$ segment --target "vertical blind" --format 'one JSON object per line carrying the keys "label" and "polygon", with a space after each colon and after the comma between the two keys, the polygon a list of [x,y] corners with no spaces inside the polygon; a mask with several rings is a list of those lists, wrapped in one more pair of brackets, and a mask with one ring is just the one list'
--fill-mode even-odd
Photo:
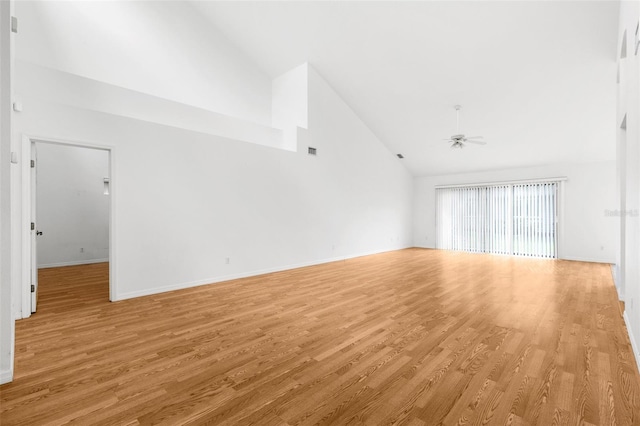
{"label": "vertical blind", "polygon": [[557,204],[558,182],[531,183],[443,188],[436,188],[436,206],[437,248],[462,251],[530,256],[550,258],[557,258]]}

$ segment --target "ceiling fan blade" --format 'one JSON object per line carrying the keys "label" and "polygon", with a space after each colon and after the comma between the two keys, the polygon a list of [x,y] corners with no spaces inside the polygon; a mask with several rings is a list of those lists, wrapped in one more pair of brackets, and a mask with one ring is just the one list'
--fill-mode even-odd
{"label": "ceiling fan blade", "polygon": [[467,140],[472,139],[482,139],[485,137],[481,136],[471,136],[466,138]]}
{"label": "ceiling fan blade", "polygon": [[488,142],[484,141],[471,140],[468,139],[464,142],[471,143],[482,145],[487,145],[485,144]]}

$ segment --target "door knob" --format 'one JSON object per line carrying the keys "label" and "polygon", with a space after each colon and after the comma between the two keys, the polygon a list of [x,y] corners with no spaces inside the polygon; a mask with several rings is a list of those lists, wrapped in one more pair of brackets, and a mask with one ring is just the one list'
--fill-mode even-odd
{"label": "door knob", "polygon": [[36,235],[38,236],[43,234],[43,232],[41,231],[36,231]]}

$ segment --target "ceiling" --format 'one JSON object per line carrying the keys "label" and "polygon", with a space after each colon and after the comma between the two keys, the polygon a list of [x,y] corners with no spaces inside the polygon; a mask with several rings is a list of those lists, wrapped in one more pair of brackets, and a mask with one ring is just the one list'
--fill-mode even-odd
{"label": "ceiling", "polygon": [[[193,5],[273,78],[304,62],[308,62],[318,71],[393,153],[403,153],[405,166],[416,176],[522,167],[565,162],[585,162],[615,159],[616,51],[618,3],[614,1],[491,1],[422,1],[218,2],[195,1]],[[456,151],[442,140],[455,133],[455,104],[461,104],[461,131],[469,135],[483,135],[488,144],[484,146],[471,145]]]}

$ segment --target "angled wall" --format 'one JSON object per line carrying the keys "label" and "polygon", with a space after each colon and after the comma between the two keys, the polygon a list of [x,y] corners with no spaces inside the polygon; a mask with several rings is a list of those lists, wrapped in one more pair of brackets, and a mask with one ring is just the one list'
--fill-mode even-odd
{"label": "angled wall", "polygon": [[[180,98],[164,91],[162,84],[148,85],[139,77],[151,71],[130,57],[136,46],[144,46],[158,30],[149,21],[168,19],[170,7],[179,22],[192,12],[187,5],[145,2],[132,6],[100,5],[101,16],[89,4],[25,3],[20,9],[22,25],[16,92],[24,108],[16,114],[12,151],[21,152],[26,137],[112,147],[111,199],[113,204],[112,295],[117,300],[239,277],[411,246],[411,209],[412,179],[407,171],[322,78],[306,63],[272,81],[255,69],[247,58],[221,37],[214,39],[221,51],[211,53],[207,43],[213,34],[195,25],[199,33],[176,41],[192,67],[224,69],[206,74],[207,82],[179,80],[165,83],[183,89],[203,87],[201,98]],[[21,157],[14,171],[12,188],[14,260],[17,276],[21,278],[29,248],[22,245],[24,220],[22,172],[30,159]],[[140,30],[131,34],[130,27],[109,29],[111,7],[133,7],[122,14],[140,19]],[[156,73],[167,78],[176,65],[172,46],[165,51],[150,50],[149,61],[162,62]],[[29,316],[25,293],[28,285],[17,278],[14,282],[15,317]],[[246,83],[251,95],[234,97],[214,96],[213,87],[243,88]],[[123,30],[129,44],[116,53],[110,31]],[[102,64],[100,54],[128,67],[128,74],[113,64]],[[76,23],[84,44],[80,47],[68,27]],[[317,156],[308,155],[308,147],[315,147]],[[247,108],[238,109],[239,98]],[[272,128],[271,108],[276,111]],[[89,14],[96,22],[88,26]],[[47,50],[55,42],[55,53]],[[215,97],[215,105],[204,102]],[[87,64],[79,63],[86,53]]]}
{"label": "angled wall", "polygon": [[[407,247],[411,245],[412,177],[321,77],[305,64],[273,81],[253,66],[246,56],[213,30],[198,25],[188,5],[173,2],[107,2],[94,9],[88,3],[22,2],[17,13],[21,21],[15,90],[23,110],[15,115],[11,151],[22,153],[30,138],[111,147],[112,258],[111,293],[113,301],[234,278]],[[3,314],[19,319],[30,315],[28,272],[30,248],[25,237],[28,214],[22,210],[30,160],[25,153],[11,169],[11,283],[3,283]],[[195,23],[186,36],[161,49],[140,48],[167,35],[153,23]],[[13,321],[2,321],[3,368],[13,362]],[[120,13],[123,20],[113,26],[113,7],[134,8]],[[120,24],[133,17],[140,24],[137,31]],[[203,73],[184,77],[191,66]],[[309,146],[317,148],[316,156],[307,154]],[[114,37],[113,30],[127,35],[125,39]],[[272,105],[277,110],[274,124],[271,115]],[[114,63],[101,63],[106,58]]]}
{"label": "angled wall", "polygon": [[256,67],[249,58],[237,49],[188,2],[172,1],[109,1],[103,2],[67,1],[35,1],[25,0],[16,3],[16,13],[20,20],[20,34],[16,41],[16,59],[142,93],[266,125],[271,125],[271,78]]}

